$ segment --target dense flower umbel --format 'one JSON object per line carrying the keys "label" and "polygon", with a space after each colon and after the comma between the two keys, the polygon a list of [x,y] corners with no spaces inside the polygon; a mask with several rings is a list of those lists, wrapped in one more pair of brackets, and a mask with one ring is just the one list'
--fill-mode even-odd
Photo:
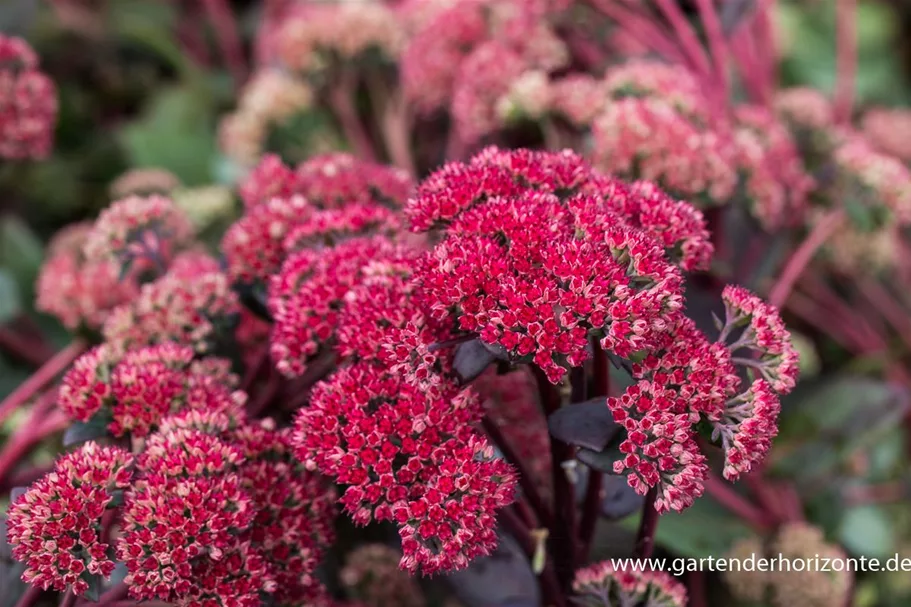
{"label": "dense flower umbel", "polygon": [[668,103],[678,111],[689,118],[704,122],[709,118],[708,102],[698,79],[690,72],[676,65],[656,61],[642,60],[634,60],[609,70],[605,77],[603,86],[606,93],[610,98],[615,100],[628,97],[639,98],[651,97]]}
{"label": "dense flower umbel", "polygon": [[275,589],[264,560],[250,544],[241,540],[237,534],[251,525],[254,512],[251,498],[244,490],[235,469],[242,458],[239,450],[223,440],[202,431],[177,428],[150,437],[150,449],[140,463],[143,474],[127,494],[122,535],[118,543],[118,555],[126,563],[128,574],[126,579],[131,595],[138,599],[158,599],[182,605],[236,605],[253,607],[260,604],[259,592]]}
{"label": "dense flower umbel", "polygon": [[198,352],[206,352],[211,348],[220,331],[229,328],[241,310],[237,295],[232,291],[227,275],[220,270],[217,261],[206,254],[198,252],[188,252],[178,256],[166,274],[154,281],[143,285],[138,296],[131,302],[115,309],[105,322],[102,331],[108,343],[121,350],[168,341],[191,346]]}
{"label": "dense flower umbel", "polygon": [[166,169],[156,168],[138,168],[127,171],[114,180],[109,187],[109,191],[114,199],[120,199],[132,195],[147,196],[155,194],[166,196],[181,186],[179,178]]}
{"label": "dense flower umbel", "polygon": [[859,202],[872,209],[883,212],[900,225],[905,226],[911,224],[911,171],[897,159],[878,152],[860,135],[851,135],[834,150],[833,158],[838,170],[838,177],[835,187],[841,190],[850,192],[857,200],[851,201],[856,204]]}
{"label": "dense flower umbel", "polygon": [[863,134],[874,148],[883,153],[895,157],[906,163],[911,162],[911,111],[904,108],[872,108],[863,115],[861,126]]}
{"label": "dense flower umbel", "polygon": [[[672,326],[671,319],[682,303],[680,271],[666,258],[664,249],[650,233],[636,226],[635,214],[626,221],[616,200],[611,203],[600,197],[612,194],[575,155],[500,151],[491,148],[466,165],[451,164],[429,178],[406,208],[415,229],[448,221],[447,238],[428,256],[417,277],[435,319],[439,322],[453,314],[460,330],[478,333],[483,341],[503,347],[510,358],[539,365],[554,383],[561,379],[567,366],[578,366],[586,359],[589,336],[597,337],[603,346],[624,357],[654,346],[656,337]],[[597,194],[563,201],[557,196],[592,188]],[[655,222],[650,228],[661,234],[664,226]],[[672,217],[665,225],[676,229]],[[609,217],[602,217],[593,210],[602,210]]]}
{"label": "dense flower umbel", "polygon": [[70,330],[98,330],[111,310],[115,307],[133,299],[138,293],[138,286],[132,276],[121,277],[119,268],[115,262],[107,260],[92,262],[86,260],[82,252],[83,246],[92,228],[92,223],[86,222],[68,226],[55,235],[48,247],[48,258],[42,266],[36,285],[37,309],[55,316]]}
{"label": "dense flower umbel", "polygon": [[390,255],[395,250],[390,241],[382,238],[359,238],[344,242],[332,249],[326,249],[316,253],[307,249],[290,256],[270,283],[268,305],[274,321],[271,352],[277,368],[283,373],[292,376],[303,374],[312,359],[332,346],[335,332],[345,297],[363,278],[362,270],[372,258]]}
{"label": "dense flower umbel", "polygon": [[108,428],[116,437],[128,432],[138,436],[146,435],[160,423],[163,416],[184,408],[229,413],[237,411],[245,399],[244,393],[233,391],[234,377],[226,371],[224,365],[192,363],[194,352],[188,347],[167,342],[162,344],[119,353],[108,344],[97,347],[77,359],[63,379],[58,398],[61,409],[72,419],[85,422],[101,411],[111,418]]}
{"label": "dense flower umbel", "polygon": [[395,59],[402,43],[402,28],[393,11],[382,2],[375,0],[367,0],[355,3],[341,1],[300,5],[290,12],[278,34],[277,47],[277,58],[289,69],[307,73],[333,67],[336,61],[350,62],[367,58],[372,51],[387,59]]}
{"label": "dense flower umbel", "polygon": [[55,86],[47,76],[38,70],[38,58],[26,42],[19,38],[0,35],[0,158],[12,159],[43,158],[50,152],[58,106]]}
{"label": "dense flower umbel", "polygon": [[90,261],[109,259],[116,261],[124,270],[134,264],[143,268],[150,267],[160,272],[169,264],[175,253],[188,244],[194,235],[194,229],[188,217],[174,205],[173,200],[157,195],[147,197],[131,196],[115,202],[101,213],[87,239],[84,249],[86,258]]}
{"label": "dense flower umbel", "polygon": [[361,160],[348,153],[336,152],[312,157],[297,166],[295,173],[297,192],[302,194],[314,204],[322,208],[340,208],[352,203],[371,203],[394,207],[402,206],[415,185],[407,173],[400,169]]}
{"label": "dense flower umbel", "polygon": [[685,586],[666,573],[658,571],[633,571],[617,570],[606,560],[577,571],[573,583],[574,601],[586,607],[605,607],[641,605],[645,607],[685,607],[687,603],[687,594]]}
{"label": "dense flower umbel", "polygon": [[278,605],[296,605],[322,598],[326,592],[314,577],[314,571],[324,551],[334,540],[333,520],[335,515],[336,493],[321,478],[308,471],[291,457],[291,429],[276,430],[271,419],[258,423],[242,426],[233,437],[246,459],[239,469],[242,484],[252,498],[255,510],[253,524],[242,536],[260,549],[263,557],[269,563],[276,582],[274,597]]}
{"label": "dense flower umbel", "polygon": [[481,412],[475,394],[441,383],[433,390],[425,390],[367,361],[343,368],[315,388],[310,406],[298,414],[295,439],[298,457],[348,487],[340,501],[357,523],[392,519],[399,523],[403,544],[402,566],[413,571],[420,569],[426,573],[466,566],[470,558],[488,553],[496,543],[493,520],[495,510],[512,502],[516,477],[504,461],[493,459],[492,449],[479,439],[471,425],[480,419]]}
{"label": "dense flower umbel", "polygon": [[8,537],[13,556],[27,565],[22,579],[45,589],[52,588],[61,591],[70,586],[76,594],[82,595],[89,590],[88,580],[93,576],[109,577],[114,568],[110,547],[103,542],[102,515],[113,499],[113,492],[130,485],[132,458],[125,450],[89,443],[57,460],[53,471],[37,481],[11,505],[7,521]]}

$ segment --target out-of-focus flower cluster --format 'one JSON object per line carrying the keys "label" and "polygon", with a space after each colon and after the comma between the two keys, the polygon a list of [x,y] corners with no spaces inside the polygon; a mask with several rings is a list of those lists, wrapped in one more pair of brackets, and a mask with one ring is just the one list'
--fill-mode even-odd
{"label": "out-of-focus flower cluster", "polygon": [[668,574],[660,571],[649,571],[617,570],[609,562],[604,561],[577,571],[573,583],[574,601],[586,607],[612,607],[616,605],[644,605],[652,607],[685,607],[687,603],[687,592],[683,585]]}
{"label": "out-of-focus flower cluster", "polygon": [[[819,571],[812,568],[800,570],[750,571],[729,571],[724,576],[726,583],[736,597],[745,601],[770,601],[776,607],[784,607],[792,605],[805,605],[809,607],[823,607],[842,604],[848,599],[853,577],[851,571]],[[765,544],[760,538],[748,538],[740,541],[729,551],[729,557],[738,560],[758,557],[770,559],[782,558],[791,561],[814,559],[842,560],[846,558],[844,551],[835,544],[826,542],[822,531],[805,523],[790,523],[778,530],[773,540]]]}
{"label": "out-of-focus flower cluster", "polygon": [[401,554],[395,549],[382,544],[367,544],[356,549],[349,554],[344,567],[340,573],[340,579],[349,594],[360,600],[368,607],[383,607],[393,605],[399,607],[423,607],[426,602],[415,580],[397,568]]}
{"label": "out-of-focus flower cluster", "polygon": [[254,75],[241,92],[237,109],[222,119],[219,129],[220,146],[226,155],[242,166],[253,166],[263,153],[271,130],[283,126],[296,115],[307,110],[312,106],[314,93],[305,82],[284,71],[273,68],[263,68]]}
{"label": "out-of-focus flower cluster", "polygon": [[25,41],[19,38],[0,35],[0,158],[15,160],[46,157],[51,149],[58,108],[55,84],[38,69],[38,57]]}

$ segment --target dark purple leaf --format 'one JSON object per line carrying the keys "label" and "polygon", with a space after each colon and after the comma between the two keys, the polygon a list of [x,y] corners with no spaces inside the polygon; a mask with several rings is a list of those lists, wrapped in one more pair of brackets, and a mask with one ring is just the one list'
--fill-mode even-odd
{"label": "dark purple leaf", "polygon": [[497,357],[491,349],[477,339],[460,344],[456,348],[453,365],[461,384],[466,385],[483,373],[491,363],[496,361]]}
{"label": "dark purple leaf", "polygon": [[542,603],[536,578],[528,560],[518,543],[506,533],[500,532],[497,549],[489,556],[476,559],[466,569],[449,574],[446,578],[459,600],[468,607],[539,607]]}
{"label": "dark purple leaf", "polygon": [[607,474],[603,478],[602,490],[603,496],[601,508],[602,516],[610,520],[618,520],[640,510],[645,497],[638,495],[629,485],[624,477]]}
{"label": "dark purple leaf", "polygon": [[614,422],[604,396],[581,403],[574,404],[561,408],[548,417],[548,426],[551,435],[563,442],[599,452],[603,450],[620,430],[620,426]]}
{"label": "dark purple leaf", "polygon": [[591,468],[612,474],[614,462],[622,458],[623,454],[614,449],[608,449],[604,451],[596,451],[586,448],[582,448],[577,451],[576,456],[578,460]]}
{"label": "dark purple leaf", "polygon": [[65,447],[67,447],[103,437],[107,435],[107,427],[111,420],[110,416],[98,413],[86,422],[74,422],[67,428],[63,436],[62,442]]}

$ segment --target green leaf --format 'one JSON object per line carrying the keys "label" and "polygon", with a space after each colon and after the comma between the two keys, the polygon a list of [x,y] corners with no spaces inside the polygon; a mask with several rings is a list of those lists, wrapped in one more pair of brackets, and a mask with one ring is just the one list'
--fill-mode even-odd
{"label": "green leaf", "polygon": [[684,557],[698,558],[724,555],[737,540],[750,536],[752,532],[750,528],[709,497],[705,496],[699,499],[682,513],[670,512],[660,517],[656,533],[656,540],[658,544]]}
{"label": "green leaf", "polygon": [[164,168],[178,176],[184,184],[190,186],[210,183],[213,177],[212,170],[216,166],[215,115],[211,99],[203,87],[186,85],[168,88],[157,94],[146,108],[141,117],[122,130],[120,140],[134,166]]}
{"label": "green leaf", "polygon": [[0,266],[4,267],[15,280],[23,296],[30,298],[34,288],[34,284],[41,266],[43,258],[43,247],[41,241],[26,223],[16,217],[8,216],[0,220]]}
{"label": "green leaf", "polygon": [[4,268],[0,268],[0,324],[7,322],[17,316],[22,310],[22,300],[18,285],[10,272]]}
{"label": "green leaf", "polygon": [[894,554],[894,543],[895,533],[892,522],[884,510],[875,506],[861,506],[847,511],[842,520],[838,530],[838,535],[841,543],[852,553],[872,557],[886,557]]}

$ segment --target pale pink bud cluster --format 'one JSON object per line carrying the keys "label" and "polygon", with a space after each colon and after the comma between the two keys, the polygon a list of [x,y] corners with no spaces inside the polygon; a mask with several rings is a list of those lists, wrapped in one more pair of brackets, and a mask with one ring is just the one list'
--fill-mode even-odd
{"label": "pale pink bud cluster", "polygon": [[194,229],[190,220],[170,199],[159,195],[153,195],[148,197],[132,196],[117,201],[102,211],[86,240],[84,251],[86,259],[90,261],[111,260],[117,262],[122,272],[150,267],[160,272],[167,266],[178,251],[188,245],[194,236]]}
{"label": "pale pink bud cluster", "polygon": [[555,80],[551,84],[551,110],[556,114],[564,118],[577,127],[588,127],[598,115],[602,112],[608,101],[607,92],[604,82],[586,74],[572,74]]}
{"label": "pale pink bud cluster", "polygon": [[911,112],[903,108],[872,108],[865,113],[861,122],[861,127],[863,134],[874,148],[884,154],[892,156],[907,164],[911,161]]}
{"label": "pale pink bud cluster", "polygon": [[335,66],[336,62],[350,63],[355,61],[367,59],[372,52],[390,61],[397,57],[403,42],[403,27],[396,15],[385,3],[374,0],[367,0],[358,2],[334,1],[319,3],[302,3],[288,14],[278,34],[276,53],[283,65],[292,70],[305,73],[317,72]]}
{"label": "pale pink bud cluster", "polygon": [[862,136],[850,136],[835,148],[833,159],[845,183],[838,184],[858,196],[869,207],[887,211],[891,219],[901,225],[908,225],[911,221],[911,170],[896,158],[877,152]]}
{"label": "pale pink bud cluster", "polygon": [[548,73],[563,66],[568,59],[568,51],[553,30],[547,15],[549,8],[512,0],[469,0],[438,11],[419,27],[405,49],[402,62],[402,77],[406,94],[421,113],[430,113],[449,104],[460,136],[466,141],[474,141],[497,128],[518,109],[532,117],[543,113],[549,105]]}
{"label": "pale pink bud cluster", "polygon": [[72,330],[98,330],[112,309],[135,298],[139,291],[133,275],[121,277],[118,265],[111,260],[87,261],[83,253],[83,247],[92,228],[92,223],[86,222],[68,226],[55,235],[48,247],[48,258],[42,266],[36,283],[37,310],[56,316],[66,328]]}
{"label": "pale pink bud cluster", "polygon": [[237,294],[232,290],[228,276],[220,269],[217,261],[204,253],[188,252],[177,256],[166,274],[152,282],[144,284],[134,300],[115,309],[105,321],[102,332],[107,342],[122,350],[162,342],[173,342],[190,346],[201,354],[210,350],[219,334],[228,332],[240,311],[240,305]]}
{"label": "pale pink bud cluster", "polygon": [[19,38],[0,35],[0,158],[15,160],[31,158],[44,158],[50,153],[58,107],[56,89],[53,82],[38,69],[38,57],[25,41]]}
{"label": "pale pink bud cluster", "polygon": [[225,154],[243,166],[252,166],[261,157],[271,129],[283,127],[294,115],[308,110],[313,104],[313,92],[306,82],[280,70],[264,68],[257,71],[241,91],[237,109],[222,119],[219,128],[219,145]]}
{"label": "pale pink bud cluster", "polygon": [[662,100],[686,117],[697,122],[706,122],[709,117],[709,110],[703,87],[694,74],[678,65],[651,60],[636,59],[612,68],[605,75],[603,89],[610,99],[617,100],[629,97],[636,98],[653,98]]}
{"label": "pale pink bud cluster", "polygon": [[745,174],[744,190],[751,213],[767,230],[789,225],[799,225],[805,219],[808,205],[808,197],[816,182],[806,171],[795,142],[790,133],[770,111],[760,106],[740,106],[735,110],[736,126],[734,138],[740,168]]}
{"label": "pale pink bud cluster", "polygon": [[573,582],[574,602],[585,607],[607,607],[631,605],[641,605],[649,607],[686,607],[688,600],[685,586],[665,572],[624,570],[615,569],[609,561],[603,561],[577,571]]}
{"label": "pale pink bud cluster", "polygon": [[181,186],[179,178],[166,169],[154,168],[137,168],[125,172],[112,182],[109,188],[111,194],[114,199],[122,199],[131,195],[148,196],[156,194],[166,196]]}
{"label": "pale pink bud cluster", "polygon": [[114,569],[113,550],[105,541],[106,533],[102,526],[102,516],[112,504],[114,493],[129,486],[133,459],[127,452],[115,447],[103,447],[90,441],[79,449],[60,458],[52,471],[34,483],[25,493],[12,502],[7,519],[8,538],[13,557],[25,563],[26,568],[21,579],[42,588],[63,591],[69,586],[79,596],[89,591],[89,582],[96,576],[108,578]]}

